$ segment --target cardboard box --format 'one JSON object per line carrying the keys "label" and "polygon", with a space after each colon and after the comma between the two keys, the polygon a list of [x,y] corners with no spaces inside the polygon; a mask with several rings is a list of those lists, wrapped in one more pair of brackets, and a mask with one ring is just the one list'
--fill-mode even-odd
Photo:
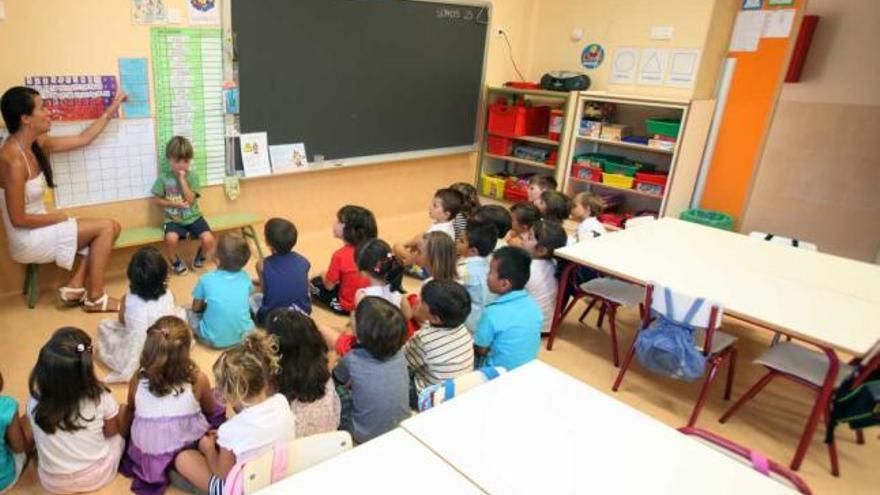
{"label": "cardboard box", "polygon": [[606,124],[602,126],[601,134],[601,138],[611,140],[620,140],[622,137],[630,135],[631,131],[630,126],[621,124]]}

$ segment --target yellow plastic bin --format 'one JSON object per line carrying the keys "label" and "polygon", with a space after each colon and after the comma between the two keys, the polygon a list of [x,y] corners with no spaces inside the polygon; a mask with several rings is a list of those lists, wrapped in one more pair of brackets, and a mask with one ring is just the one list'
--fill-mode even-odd
{"label": "yellow plastic bin", "polygon": [[603,173],[603,183],[608,185],[612,187],[624,189],[631,189],[633,184],[634,178],[619,174],[607,173]]}
{"label": "yellow plastic bin", "polygon": [[506,177],[482,174],[481,179],[482,184],[481,191],[483,196],[499,199],[504,199],[504,194],[506,181]]}

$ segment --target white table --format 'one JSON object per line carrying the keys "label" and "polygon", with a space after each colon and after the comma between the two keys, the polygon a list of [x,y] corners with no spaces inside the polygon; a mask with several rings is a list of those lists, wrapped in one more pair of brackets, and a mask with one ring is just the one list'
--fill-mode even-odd
{"label": "white table", "polygon": [[340,455],[260,490],[259,495],[317,494],[334,493],[398,494],[402,495],[423,494],[449,495],[454,494],[484,494],[481,490],[408,433],[399,428]]}
{"label": "white table", "polygon": [[792,494],[787,487],[758,473],[752,469],[539,361],[533,361],[451,401],[403,422],[401,426],[485,491],[493,495],[524,494],[646,493],[680,495],[693,493],[734,494]]}
{"label": "white table", "polygon": [[[592,267],[602,272],[641,284],[656,282],[681,292],[710,299],[724,307],[725,314],[793,337],[820,347],[830,360],[831,366],[791,465],[794,470],[799,468],[819,419],[831,395],[839,367],[839,362],[835,349],[863,357],[880,338],[880,266],[855,261],[820,253],[796,249],[734,233],[669,218],[665,218],[652,223],[557,250],[554,255],[574,262],[564,273],[562,284],[575,264]],[[548,350],[552,345],[561,310],[561,297],[548,341]]]}

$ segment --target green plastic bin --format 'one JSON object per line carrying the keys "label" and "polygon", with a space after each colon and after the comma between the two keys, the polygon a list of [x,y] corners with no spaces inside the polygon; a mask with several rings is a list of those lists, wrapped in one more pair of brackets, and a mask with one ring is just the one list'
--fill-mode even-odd
{"label": "green plastic bin", "polygon": [[727,214],[710,210],[696,209],[690,209],[680,213],[680,219],[683,220],[724,230],[732,231],[734,227],[734,218]]}
{"label": "green plastic bin", "polygon": [[657,134],[673,138],[677,138],[680,131],[681,121],[672,119],[646,119],[646,125],[647,133],[651,135]]}

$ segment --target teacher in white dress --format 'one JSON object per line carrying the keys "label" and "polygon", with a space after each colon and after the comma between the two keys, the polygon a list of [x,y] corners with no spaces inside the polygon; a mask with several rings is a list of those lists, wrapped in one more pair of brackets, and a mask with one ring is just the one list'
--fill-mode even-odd
{"label": "teacher in white dress", "polygon": [[59,296],[62,302],[73,305],[80,304],[88,312],[119,311],[119,300],[106,295],[104,285],[104,273],[113,245],[121,230],[120,223],[111,219],[73,218],[61,211],[48,212],[43,200],[45,186],[55,187],[49,153],[67,151],[88,145],[100,134],[126,97],[125,93],[119,92],[104,114],[78,135],[57,137],[47,135],[51,126],[49,113],[43,106],[42,98],[35,90],[21,86],[8,89],[0,99],[0,111],[10,135],[0,146],[0,203],[10,255],[18,263],[54,263],[67,270],[72,270],[72,275],[66,286],[59,289]]}

